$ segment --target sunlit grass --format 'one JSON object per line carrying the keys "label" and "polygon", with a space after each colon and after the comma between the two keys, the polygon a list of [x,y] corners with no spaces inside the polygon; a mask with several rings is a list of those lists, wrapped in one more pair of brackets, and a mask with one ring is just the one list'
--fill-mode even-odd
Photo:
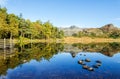
{"label": "sunlit grass", "polygon": [[54,42],[59,43],[71,43],[69,44],[76,43],[98,43],[111,42],[120,42],[120,38],[116,39],[110,38],[98,38],[84,37],[79,38],[77,37],[65,37],[61,39],[51,39],[53,38],[47,39],[29,39],[27,38],[15,39],[14,40],[15,43],[25,43],[23,44],[30,43],[34,43],[43,42],[44,43],[45,42],[50,43]]}

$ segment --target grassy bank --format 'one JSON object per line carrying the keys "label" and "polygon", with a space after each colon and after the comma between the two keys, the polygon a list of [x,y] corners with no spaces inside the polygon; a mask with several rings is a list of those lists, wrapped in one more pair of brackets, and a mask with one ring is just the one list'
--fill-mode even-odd
{"label": "grassy bank", "polygon": [[97,38],[83,37],[79,38],[75,37],[65,37],[62,39],[31,39],[33,40],[25,38],[19,39],[15,39],[14,42],[17,43],[22,43],[26,44],[27,43],[32,43],[30,42],[35,43],[43,42],[44,44],[44,42],[51,43],[55,42],[60,43],[71,43],[69,44],[78,43],[97,43],[110,42],[120,42],[120,37],[119,39],[107,38]]}
{"label": "grassy bank", "polygon": [[63,42],[63,39],[50,39],[52,38],[48,39],[32,39],[22,38],[18,38],[20,39],[15,39],[13,40],[15,44],[16,43],[26,44],[31,43],[45,43],[45,42],[49,43],[53,43],[54,42],[59,43]]}
{"label": "grassy bank", "polygon": [[66,37],[62,40],[65,40],[62,42],[67,43],[93,43],[91,42],[96,43],[110,42],[120,42],[120,37],[119,39],[107,38],[97,38],[83,37],[79,38],[75,37]]}

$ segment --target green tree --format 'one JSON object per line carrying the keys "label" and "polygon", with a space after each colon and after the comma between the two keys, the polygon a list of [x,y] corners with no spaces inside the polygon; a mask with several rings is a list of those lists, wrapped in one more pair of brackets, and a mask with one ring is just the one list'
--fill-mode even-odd
{"label": "green tree", "polygon": [[109,36],[109,37],[113,38],[117,39],[115,38],[120,38],[120,32],[119,31],[116,31],[112,32]]}
{"label": "green tree", "polygon": [[8,27],[7,27],[9,31],[10,38],[15,37],[19,36],[18,35],[18,26],[19,24],[18,17],[13,14],[8,14],[7,19],[6,17],[6,21],[8,25]]}
{"label": "green tree", "polygon": [[8,26],[6,22],[7,13],[7,9],[5,8],[0,8],[0,38],[7,38],[8,32],[9,31],[7,26]]}

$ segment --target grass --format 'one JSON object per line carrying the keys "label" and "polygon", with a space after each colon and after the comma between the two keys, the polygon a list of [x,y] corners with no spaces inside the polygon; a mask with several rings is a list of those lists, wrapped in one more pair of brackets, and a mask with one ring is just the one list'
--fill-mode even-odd
{"label": "grass", "polygon": [[22,38],[16,39],[13,40],[15,44],[16,43],[26,44],[31,43],[46,43],[44,42],[51,43],[55,42],[59,43],[63,41],[62,39],[51,39],[53,38],[47,39],[32,39],[31,41],[31,39],[20,37]]}
{"label": "grass", "polygon": [[83,37],[80,38],[76,37],[65,37],[64,39],[64,43],[97,43],[110,42],[120,42],[120,37],[119,39],[107,38],[97,38]]}
{"label": "grass", "polygon": [[83,37],[80,38],[76,37],[65,37],[61,39],[45,39],[47,40],[43,39],[36,39],[30,40],[32,39],[22,38],[21,40],[19,39],[15,39],[14,42],[17,43],[22,43],[26,44],[27,43],[32,43],[30,42],[34,43],[38,43],[40,42],[45,43],[43,42],[51,43],[55,42],[60,43],[67,43],[71,44],[76,43],[85,43],[83,44],[92,43],[98,43],[111,42],[120,42],[120,37],[119,39],[107,38],[97,38]]}

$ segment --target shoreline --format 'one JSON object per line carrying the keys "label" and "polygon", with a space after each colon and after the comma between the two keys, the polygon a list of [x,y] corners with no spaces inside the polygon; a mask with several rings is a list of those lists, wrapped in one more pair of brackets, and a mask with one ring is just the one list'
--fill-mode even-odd
{"label": "shoreline", "polygon": [[79,38],[77,37],[67,37],[65,38],[64,39],[64,43],[71,43],[69,44],[76,43],[85,43],[83,44],[90,43],[109,43],[116,42],[120,42],[120,38],[116,39],[110,38],[98,38],[84,37]]}
{"label": "shoreline", "polygon": [[[33,40],[29,39],[24,38],[26,39],[22,39],[22,43],[26,44],[27,43],[69,43],[67,44],[81,43],[85,44],[92,43],[109,43],[116,42],[120,42],[120,38],[116,39],[110,38],[97,38],[83,37],[80,38],[76,37],[65,37],[61,39],[45,39],[47,40],[43,39],[31,39]],[[14,43],[20,43],[20,40],[18,39],[14,39]]]}

